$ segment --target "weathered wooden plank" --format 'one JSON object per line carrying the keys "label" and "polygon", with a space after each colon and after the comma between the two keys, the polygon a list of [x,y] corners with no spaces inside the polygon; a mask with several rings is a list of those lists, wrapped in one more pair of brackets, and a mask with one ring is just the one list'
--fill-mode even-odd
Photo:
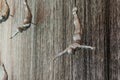
{"label": "weathered wooden plank", "polygon": [[[9,4],[12,12],[12,7],[11,4],[12,6],[15,2],[17,4],[16,8],[17,6],[16,15],[12,18],[10,17],[6,22],[2,24],[3,26],[4,31],[3,36],[4,36],[2,40],[2,45],[3,49],[2,54],[2,61],[6,66],[9,76],[9,80],[14,80],[18,79],[29,80],[30,78],[29,74],[30,72],[30,67],[31,63],[30,65],[31,60],[30,62],[31,56],[31,33],[30,28],[28,31],[18,35],[13,39],[11,41],[9,38],[11,35],[12,34],[15,32],[17,27],[22,25],[23,20],[25,12],[24,14],[24,8],[23,1],[19,2],[21,1],[14,1],[14,0],[12,1],[8,0],[8,1]],[[11,30],[12,28],[12,32]]]}
{"label": "weathered wooden plank", "polygon": [[[114,1],[112,0],[27,0],[33,15],[33,20],[31,21],[39,24],[35,25],[32,25],[30,29],[22,33],[17,35],[16,37],[11,40],[9,38],[16,30],[17,27],[22,25],[25,14],[23,2],[25,0],[7,0],[10,6],[11,12],[14,16],[13,18],[11,17],[5,22],[0,25],[0,64],[2,61],[5,65],[9,76],[9,80],[119,80],[120,70],[119,56],[120,51],[119,47],[120,43],[120,34],[119,26],[120,2],[119,0]],[[72,43],[72,40],[74,29],[72,10],[74,6],[78,6],[78,14],[81,24],[83,28],[83,33],[82,40],[81,44],[91,45],[96,47],[95,51],[79,49],[74,55],[65,55],[58,58],[52,63],[51,62],[55,55],[65,49],[68,45]],[[0,4],[0,8],[2,7]]]}
{"label": "weathered wooden plank", "polygon": [[109,7],[110,11],[109,18],[109,22],[110,30],[109,28],[110,35],[109,33],[110,39],[110,43],[109,48],[110,46],[110,50],[109,53],[110,51],[109,56],[109,80],[119,80],[120,78],[120,0],[115,0],[117,1],[111,0],[110,1],[110,9]]}
{"label": "weathered wooden plank", "polygon": [[[59,0],[53,1],[55,0],[51,1],[53,2],[51,5],[51,9],[52,13],[51,11],[52,14],[50,19],[50,23],[52,28],[50,29],[52,30],[51,33],[52,33],[51,37],[53,41],[53,46],[51,50],[52,50],[52,54],[51,59],[53,59],[55,55],[59,53],[59,52],[63,50],[64,34],[63,34],[65,30],[63,29],[65,29],[64,20],[64,15],[63,17],[64,9],[64,2],[63,0]],[[60,80],[64,80],[65,78],[64,67],[64,63],[63,58],[61,58],[63,59],[60,58],[56,59],[53,63],[53,65],[52,70],[53,68],[52,74],[53,72],[52,79],[50,80],[57,80],[55,79]]]}
{"label": "weathered wooden plank", "polygon": [[[96,47],[96,49],[95,53],[90,54],[90,58],[89,62],[90,60],[89,73],[90,71],[89,75],[90,74],[88,78],[89,80],[89,78],[95,80],[107,80],[107,75],[105,74],[108,74],[107,70],[106,70],[108,62],[107,64],[106,60],[107,58],[106,54],[107,56],[107,52],[106,50],[107,44],[106,40],[107,38],[106,33],[107,25],[108,27],[106,20],[107,22],[107,16],[109,15],[106,15],[106,5],[107,5],[105,0],[99,0],[99,1],[97,0],[93,1],[91,0],[90,4],[92,4],[88,7],[91,7],[91,11],[89,12],[91,12],[89,16],[89,20],[90,24],[91,27],[92,25],[92,29],[87,28],[89,29],[87,30],[92,30],[92,36],[91,40],[93,40],[92,45],[93,43]],[[90,33],[91,32],[87,33],[90,34]],[[90,22],[90,21],[90,20],[92,21]],[[92,19],[94,20],[92,20],[91,19]]]}
{"label": "weathered wooden plank", "polygon": [[[81,18],[83,19],[83,32],[84,30],[83,42],[82,44],[92,45],[96,47],[95,53],[93,50],[93,52],[89,50],[84,50],[82,58],[83,58],[83,62],[81,62],[77,64],[78,68],[73,68],[76,69],[82,69],[83,71],[80,71],[76,70],[77,74],[77,76],[76,80],[80,79],[83,80],[89,79],[96,80],[106,80],[105,74],[102,73],[106,73],[107,74],[105,70],[105,65],[107,64],[104,64],[105,60],[105,52],[106,54],[105,50],[104,52],[105,46],[108,44],[103,42],[106,42],[104,41],[106,36],[105,35],[105,28],[106,26],[105,19],[106,21],[105,16],[106,16],[105,13],[105,7],[106,9],[105,4],[106,6],[105,0],[104,1],[102,0],[86,0],[82,3],[80,1],[76,1],[78,6],[79,5],[81,6],[78,7],[82,6],[79,4],[85,4],[83,6],[83,10],[81,10],[85,13],[82,15],[81,13],[80,15],[85,18]],[[81,67],[79,66],[84,65]],[[76,59],[79,60],[81,59]],[[82,72],[82,74],[80,73]],[[84,78],[81,78],[82,77]]]}
{"label": "weathered wooden plank", "polygon": [[[84,78],[85,75],[85,72],[84,72],[86,68],[85,69],[84,63],[84,59],[85,61],[84,56],[85,55],[83,50],[82,49],[77,51],[76,52],[74,57],[73,55],[73,80],[79,80],[77,79],[81,80],[85,80],[85,76]],[[78,15],[80,22],[81,25],[83,29],[84,29],[84,25],[85,27],[84,23],[85,19],[84,21],[85,17],[84,18],[85,14],[84,9],[85,11],[84,7],[85,8],[84,4],[85,6],[85,1],[83,0],[76,0],[75,5],[76,7],[77,5],[78,11]],[[84,30],[83,31],[81,44],[84,44],[84,39],[83,34],[84,36]]]}
{"label": "weathered wooden plank", "polygon": [[[63,28],[63,32],[62,32],[64,36],[63,37],[63,41],[64,39],[63,44],[63,50],[71,44],[73,43],[73,38],[74,28],[73,19],[73,15],[72,10],[74,6],[75,8],[75,0],[64,0],[63,4],[64,3],[63,7],[64,5],[63,10],[64,10],[63,13],[63,23],[64,27]],[[69,54],[63,56],[63,65],[64,71],[63,69],[64,73],[64,77],[65,76],[64,80],[73,80],[73,55],[67,55]]]}

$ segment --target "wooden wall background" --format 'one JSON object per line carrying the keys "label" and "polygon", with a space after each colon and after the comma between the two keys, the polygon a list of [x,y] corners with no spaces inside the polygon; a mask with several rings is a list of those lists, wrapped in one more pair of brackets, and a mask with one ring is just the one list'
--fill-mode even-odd
{"label": "wooden wall background", "polygon": [[[9,37],[16,31],[16,28],[22,24],[24,17],[24,9],[23,0],[7,0],[10,6],[11,12],[14,16],[13,18],[11,17],[5,22],[0,25],[0,62],[3,62],[5,65],[9,76],[9,80],[120,80],[120,0],[28,0],[33,16],[32,22],[38,23],[38,25],[32,25],[31,28],[21,34],[18,35],[10,41]],[[95,51],[81,49],[81,50],[77,51],[75,55],[65,55],[55,60],[54,64],[51,67],[49,61],[59,52],[65,49],[72,41],[72,35],[74,31],[73,17],[72,12],[72,8],[76,5],[78,8],[78,15],[80,19],[82,25],[84,29],[84,33],[82,39],[82,43],[87,45],[91,45],[96,47]]]}

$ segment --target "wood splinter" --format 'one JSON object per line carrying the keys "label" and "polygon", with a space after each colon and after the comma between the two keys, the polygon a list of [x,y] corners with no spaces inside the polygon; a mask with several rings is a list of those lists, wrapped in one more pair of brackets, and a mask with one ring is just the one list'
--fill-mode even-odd
{"label": "wood splinter", "polygon": [[8,75],[6,70],[4,64],[1,64],[1,66],[4,72],[4,74],[2,78],[2,80],[8,80]]}
{"label": "wood splinter", "polygon": [[17,31],[12,35],[13,36],[9,38],[11,39],[17,35],[19,33],[23,33],[21,32],[28,30],[26,29],[30,28],[31,24],[35,24],[33,23],[32,22],[32,14],[30,8],[29,8],[27,0],[24,1],[26,15],[24,21],[23,20],[23,25],[22,26],[17,28]]}
{"label": "wood splinter", "polygon": [[0,17],[0,23],[5,22],[8,18],[10,13],[10,9],[8,4],[6,0],[4,0],[5,2],[4,10],[1,12],[3,12],[1,16]]}
{"label": "wood splinter", "polygon": [[80,48],[88,49],[95,50],[95,47],[83,45],[80,45],[81,38],[82,32],[82,27],[81,27],[79,19],[77,15],[77,9],[78,8],[74,7],[73,10],[74,21],[75,29],[74,33],[73,38],[74,43],[70,45],[63,51],[56,55],[53,60],[54,60],[58,57],[61,56],[66,53],[71,54],[73,54],[75,51],[76,50]]}

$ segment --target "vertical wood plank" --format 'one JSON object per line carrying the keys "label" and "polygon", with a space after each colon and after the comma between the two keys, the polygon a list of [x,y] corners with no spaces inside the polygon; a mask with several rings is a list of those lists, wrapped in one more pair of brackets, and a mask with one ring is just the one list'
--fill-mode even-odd
{"label": "vertical wood plank", "polygon": [[[86,74],[85,75],[85,70],[86,68],[84,64],[85,64],[85,60],[84,55],[87,53],[83,53],[85,52],[81,49],[78,51],[76,51],[75,55],[73,57],[73,80],[79,80],[77,79],[81,80],[85,80]],[[81,25],[83,29],[83,32],[81,44],[84,44],[85,40],[84,42],[84,38],[83,35],[84,37],[85,23],[84,25],[85,21],[85,8],[84,10],[85,6],[85,0],[78,0],[80,1],[76,0],[75,5],[77,6],[78,10],[78,16],[80,20]]]}
{"label": "vertical wood plank", "polygon": [[[83,16],[82,14],[78,14],[85,18],[80,18],[82,19],[81,20],[83,19],[82,24],[84,33],[83,36],[83,43],[81,44],[85,44],[95,46],[96,48],[95,53],[93,50],[93,52],[89,50],[84,50],[83,53],[82,57],[80,56],[81,58],[76,60],[81,63],[77,63],[77,67],[79,68],[75,68],[73,69],[78,69],[78,70],[76,70],[77,73],[76,80],[80,79],[81,80],[91,79],[94,80],[106,80],[106,77],[105,72],[107,75],[106,67],[107,63],[105,63],[106,59],[105,53],[106,55],[107,51],[106,53],[105,48],[107,44],[106,42],[105,44],[106,35],[104,34],[106,34],[105,30],[107,25],[105,22],[106,21],[105,17],[106,1],[104,0],[84,0],[83,3],[80,1],[76,1],[76,4],[79,5],[79,8],[83,8],[83,10],[81,9],[83,12]],[[78,60],[83,59],[83,61],[81,62]],[[82,7],[81,7],[81,3],[84,6]],[[78,71],[80,69],[84,71]],[[81,66],[83,67],[80,67]],[[82,72],[82,75],[81,73]]]}
{"label": "vertical wood plank", "polygon": [[[120,76],[120,49],[119,44],[120,46],[120,32],[119,28],[120,24],[119,25],[120,16],[119,18],[120,10],[120,0],[113,1],[115,0],[27,0],[33,15],[32,23],[38,23],[37,25],[33,25],[26,31],[17,35],[16,37],[11,40],[8,38],[16,31],[17,27],[22,25],[25,14],[23,2],[25,0],[7,0],[11,10],[11,14],[14,14],[14,17],[10,17],[5,23],[0,24],[0,63],[4,63],[9,76],[9,80],[119,80]],[[72,10],[74,6],[78,6],[78,14],[81,24],[83,28],[82,44],[90,45],[96,47],[95,51],[79,49],[74,55],[64,55],[58,58],[51,65],[51,60],[60,52],[64,50],[68,45],[72,43],[72,40],[74,29]],[[2,6],[0,4],[0,9]],[[4,0],[0,0],[0,2],[2,1]]]}
{"label": "vertical wood plank", "polygon": [[120,76],[120,15],[119,17],[120,13],[120,0],[115,0],[117,1],[110,0],[110,13],[109,18],[110,16],[109,21],[110,30],[109,28],[110,35],[109,33],[110,37],[110,52],[109,50],[110,54],[109,52],[109,59],[110,57],[109,62],[109,79],[112,80],[119,80],[120,78],[119,74]]}

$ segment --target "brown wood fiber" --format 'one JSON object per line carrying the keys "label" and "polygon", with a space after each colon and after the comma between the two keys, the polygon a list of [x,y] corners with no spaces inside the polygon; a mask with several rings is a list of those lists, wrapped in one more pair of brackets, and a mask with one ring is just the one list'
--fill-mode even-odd
{"label": "brown wood fiber", "polygon": [[[29,5],[33,16],[32,22],[39,24],[33,25],[26,31],[18,35],[11,40],[9,37],[16,31],[17,27],[21,26],[23,22],[24,16],[25,15],[23,1],[25,0],[7,0],[11,10],[14,12],[15,11],[14,17],[10,17],[5,23],[0,24],[0,62],[4,63],[7,73],[8,71],[8,76],[9,80],[120,80],[120,0],[28,0]],[[83,31],[82,40],[81,44],[95,46],[96,50],[94,51],[83,49],[78,50],[74,55],[65,55],[60,57],[56,59],[52,65],[52,69],[50,64],[50,60],[54,58],[55,55],[64,50],[67,46],[73,42],[72,36],[73,38],[74,28],[72,10],[75,5],[78,9],[78,16],[80,20]],[[15,5],[16,8],[14,8],[14,3]]]}

